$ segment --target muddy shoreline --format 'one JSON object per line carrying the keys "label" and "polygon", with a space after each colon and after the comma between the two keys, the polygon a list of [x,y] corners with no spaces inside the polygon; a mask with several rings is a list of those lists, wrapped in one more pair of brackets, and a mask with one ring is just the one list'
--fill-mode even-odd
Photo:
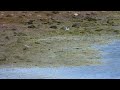
{"label": "muddy shoreline", "polygon": [[[0,68],[0,78],[3,79],[119,79],[120,77],[119,65],[120,63],[119,56],[120,48],[119,43],[120,45],[120,40],[114,40],[116,41],[109,43],[111,44],[103,45],[97,45],[94,47],[96,48],[96,46],[98,46],[100,47],[96,49],[99,49],[101,51],[103,51],[102,55],[102,59],[101,61],[105,63],[103,63],[98,65],[94,65],[74,66],[69,66],[53,67],[31,67],[27,68],[23,67],[18,68],[18,67],[4,68]],[[108,49],[109,48],[111,49]],[[119,53],[116,53],[117,52]],[[114,58],[111,58],[112,57]]]}
{"label": "muddy shoreline", "polygon": [[[0,64],[1,66],[14,67],[50,67],[71,66],[79,66],[101,64],[100,59],[101,59],[101,55],[99,51],[95,49],[91,48],[93,44],[106,44],[117,38],[118,40],[120,36],[120,29],[119,31],[120,21],[119,16],[120,12],[94,12],[71,12],[73,11],[67,12],[69,11],[63,12],[65,11],[54,12],[50,11],[50,12],[45,11],[43,12],[29,12],[15,11],[7,12],[2,11],[4,12],[0,12]],[[75,16],[75,13],[78,13],[78,16]]]}

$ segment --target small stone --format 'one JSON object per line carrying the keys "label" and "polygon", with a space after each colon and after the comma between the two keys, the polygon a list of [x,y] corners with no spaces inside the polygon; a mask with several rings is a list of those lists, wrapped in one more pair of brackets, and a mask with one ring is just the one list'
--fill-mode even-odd
{"label": "small stone", "polygon": [[2,17],[4,14],[1,14]]}
{"label": "small stone", "polygon": [[81,49],[78,47],[74,48],[77,49]]}
{"label": "small stone", "polygon": [[50,26],[50,28],[57,29],[57,26]]}
{"label": "small stone", "polygon": [[35,42],[35,44],[40,44],[40,42]]}
{"label": "small stone", "polygon": [[59,25],[62,23],[58,21],[56,22],[58,26]]}
{"label": "small stone", "polygon": [[10,39],[7,35],[5,38],[5,39],[9,40]]}
{"label": "small stone", "polygon": [[74,13],[74,16],[78,16],[79,14],[78,13]]}
{"label": "small stone", "polygon": [[29,48],[25,47],[24,46],[23,50],[27,50]]}
{"label": "small stone", "polygon": [[14,62],[12,63],[16,63],[18,62]]}
{"label": "small stone", "polygon": [[6,44],[0,44],[0,46],[4,46]]}
{"label": "small stone", "polygon": [[17,36],[17,32],[12,33],[15,35],[13,36]]}
{"label": "small stone", "polygon": [[72,26],[72,27],[79,28],[80,27],[80,23],[74,23]]}
{"label": "small stone", "polygon": [[59,11],[52,11],[53,14],[59,14]]}
{"label": "small stone", "polygon": [[10,30],[16,31],[16,29],[14,28]]}
{"label": "small stone", "polygon": [[29,24],[33,24],[33,21],[35,20],[30,20],[26,23]]}

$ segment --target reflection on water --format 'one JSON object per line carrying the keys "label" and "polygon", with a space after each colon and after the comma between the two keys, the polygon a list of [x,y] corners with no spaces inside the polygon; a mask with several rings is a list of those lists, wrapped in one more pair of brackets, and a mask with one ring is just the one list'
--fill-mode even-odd
{"label": "reflection on water", "polygon": [[13,68],[15,69],[8,68],[0,69],[0,78],[32,78],[30,79],[35,78],[39,78],[37,79],[44,78],[55,78],[60,79],[69,78],[73,79],[71,78],[93,78],[91,79],[99,78],[103,79],[104,78],[120,78],[120,58],[119,60],[120,54],[120,41],[116,41],[116,43],[114,40],[114,42],[108,45],[103,46],[99,46],[99,50],[104,52],[102,56],[102,60],[104,63],[99,65],[87,66],[68,67],[52,68],[37,68],[39,67],[33,68]]}

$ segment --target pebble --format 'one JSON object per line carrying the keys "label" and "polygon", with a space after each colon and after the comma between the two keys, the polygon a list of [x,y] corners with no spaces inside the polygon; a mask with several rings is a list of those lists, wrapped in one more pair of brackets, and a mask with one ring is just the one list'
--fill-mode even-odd
{"label": "pebble", "polygon": [[80,23],[74,23],[72,26],[72,27],[79,28],[80,27]]}
{"label": "pebble", "polygon": [[50,26],[50,28],[57,29],[57,26]]}
{"label": "pebble", "polygon": [[78,13],[74,13],[74,16],[78,16],[79,14]]}

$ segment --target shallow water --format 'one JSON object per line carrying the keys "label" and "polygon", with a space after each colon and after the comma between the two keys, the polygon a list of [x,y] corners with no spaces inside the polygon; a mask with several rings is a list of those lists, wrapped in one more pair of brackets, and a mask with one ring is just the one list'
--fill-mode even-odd
{"label": "shallow water", "polygon": [[32,68],[1,68],[0,71],[0,77],[1,79],[5,78],[12,79],[43,79],[49,78],[56,79],[97,79],[113,79],[120,78],[120,47],[120,41],[113,41],[111,44],[107,45],[102,45],[98,47],[98,45],[94,46],[96,48],[103,52],[102,55],[102,61],[103,63],[98,65],[86,66],[69,67],[52,68],[40,68],[36,67]]}

